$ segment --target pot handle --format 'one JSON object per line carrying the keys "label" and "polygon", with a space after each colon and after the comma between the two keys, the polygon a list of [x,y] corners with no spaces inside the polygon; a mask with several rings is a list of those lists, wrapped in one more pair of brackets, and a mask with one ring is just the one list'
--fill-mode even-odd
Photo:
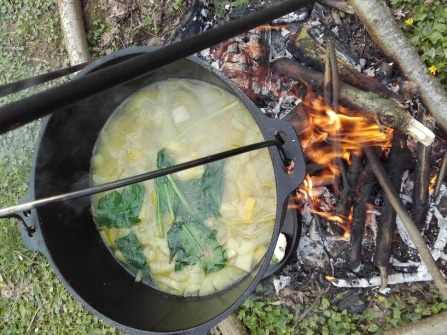
{"label": "pot handle", "polygon": [[[284,120],[265,117],[265,132],[267,135],[268,139],[275,138],[283,142],[282,147],[277,149],[273,148],[271,150],[271,154],[277,177],[277,188],[281,193],[283,199],[286,199],[289,194],[298,188],[304,179],[306,172],[306,167],[303,152],[296,132],[292,124]],[[284,165],[282,155],[290,161],[291,170],[287,170]]]}
{"label": "pot handle", "polygon": [[[43,237],[41,233],[40,227],[38,226],[37,211],[34,209],[20,213],[14,214],[14,217],[19,221],[18,225],[20,233],[23,241],[26,247],[30,250],[39,252],[44,253],[45,249],[43,241]],[[28,193],[19,200],[19,204],[34,201],[34,192],[29,189]]]}

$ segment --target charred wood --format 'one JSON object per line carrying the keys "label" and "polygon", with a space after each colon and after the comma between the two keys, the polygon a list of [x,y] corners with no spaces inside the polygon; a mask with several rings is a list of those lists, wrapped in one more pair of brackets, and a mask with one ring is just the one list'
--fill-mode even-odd
{"label": "charred wood", "polygon": [[[362,162],[362,157],[359,155],[353,155],[351,159],[351,163],[348,167],[345,175],[342,174],[343,180],[343,185],[342,189],[341,198],[338,202],[336,213],[343,218],[348,218],[352,207],[354,203],[355,193],[359,180]],[[343,161],[340,159],[341,163]]]}
{"label": "charred wood", "polygon": [[363,170],[359,178],[358,187],[358,196],[355,201],[353,215],[353,219],[351,229],[351,236],[350,245],[347,251],[346,257],[349,265],[354,272],[359,272],[361,261],[361,254],[363,238],[365,230],[366,207],[366,203],[369,199],[374,185],[375,177],[369,162]]}
{"label": "charred wood", "polygon": [[[287,43],[287,47],[291,54],[306,65],[319,71],[323,71],[325,59],[325,49],[315,42],[308,32],[309,28],[303,27],[300,31],[289,36],[289,40]],[[386,88],[380,81],[367,76],[348,64],[337,58],[337,63],[341,81],[363,90],[373,92],[386,99],[394,99],[403,102],[403,98],[399,95]]]}
{"label": "charred wood", "polygon": [[379,161],[374,149],[370,147],[365,147],[364,151],[379,182],[404,225],[422,260],[425,264],[429,272],[433,279],[435,285],[443,296],[447,298],[447,283],[424,240],[405,207],[397,192],[392,185],[391,181],[382,165]]}
{"label": "charred wood", "polygon": [[[400,130],[412,136],[417,140],[422,142],[426,145],[431,144],[434,139],[434,134],[416,120],[406,111],[405,107],[395,100],[387,100],[380,97],[372,92],[365,92],[340,81],[340,104],[353,109],[362,113],[363,116],[373,121],[377,121],[382,125]],[[288,58],[281,58],[272,62],[271,68],[273,72],[291,78],[311,87],[315,91],[322,92],[324,80],[322,74]]]}
{"label": "charred wood", "polygon": [[[422,231],[426,224],[426,218],[429,208],[429,188],[430,182],[431,150],[431,146],[425,146],[419,143],[418,142],[417,149],[416,158],[419,163],[415,165],[414,174],[414,185],[413,196],[412,217],[418,229]],[[433,117],[426,116],[422,114],[421,117],[421,122],[428,128],[433,131],[435,127],[435,121]]]}
{"label": "charred wood", "polygon": [[[396,227],[396,212],[393,207],[388,196],[385,196],[384,206],[382,211],[380,223],[377,234],[375,252],[374,251],[373,262],[380,270],[382,281],[382,290],[387,286],[387,270],[389,263],[392,250],[392,242]],[[407,148],[407,136],[402,132],[398,131],[394,131],[393,135],[392,146],[389,156],[388,163],[388,174],[391,181],[392,185],[396,192],[400,191],[401,181],[401,176],[404,170],[408,169],[412,155],[411,151]]]}
{"label": "charred wood", "polygon": [[434,198],[436,201],[440,193],[442,183],[446,174],[447,166],[447,149],[446,149],[443,156],[441,166],[439,171],[435,189],[434,194]]}

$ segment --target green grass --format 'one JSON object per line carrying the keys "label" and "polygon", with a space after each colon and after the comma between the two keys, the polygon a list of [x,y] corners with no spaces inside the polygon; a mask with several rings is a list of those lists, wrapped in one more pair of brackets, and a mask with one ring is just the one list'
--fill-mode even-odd
{"label": "green grass", "polygon": [[445,89],[447,89],[447,9],[445,0],[437,0],[431,1],[431,4],[425,4],[429,1],[413,0],[389,0],[390,4],[396,9],[405,14],[402,24],[402,28],[407,37],[417,48],[421,57],[433,75],[435,75],[439,78]]}
{"label": "green grass", "polygon": [[[0,218],[0,334],[115,334],[119,332],[85,310],[67,291],[56,276],[45,258],[41,254],[27,250],[20,237],[17,220]],[[0,48],[0,85],[66,66],[68,62],[60,43],[61,38],[57,11],[53,0],[34,0],[12,1],[0,0],[0,26],[2,33]],[[32,157],[41,122],[37,121],[0,136],[0,207],[14,205],[28,190]],[[50,86],[43,85],[35,89],[29,89],[8,97],[0,98],[0,106],[22,98]]]}
{"label": "green grass", "polygon": [[[27,250],[22,242],[16,220],[0,218],[0,334],[122,334],[88,312],[70,295],[56,276],[45,258],[38,253]],[[337,309],[333,302],[334,297],[330,294],[324,296],[311,313],[299,324],[295,325],[296,319],[313,301],[316,295],[316,288],[303,288],[303,303],[277,306],[277,297],[266,294],[265,290],[272,292],[272,287],[264,288],[260,286],[257,293],[252,295],[237,312],[239,317],[252,334],[302,334],[325,333],[338,334],[359,332],[364,334],[379,332],[383,329],[398,326],[447,309],[446,301],[435,291],[423,292],[424,299],[416,299],[414,294],[403,292],[387,298],[372,295],[367,302],[368,307],[363,314],[356,316]],[[68,62],[62,46],[57,12],[54,0],[0,0],[0,26],[2,33],[0,49],[0,85],[66,66]],[[0,136],[0,207],[14,205],[28,190],[30,169],[33,152],[40,125],[39,121]],[[435,58],[440,78],[446,78],[445,61],[435,42]],[[417,28],[423,30],[418,24],[429,19],[419,13],[423,0],[411,1],[417,5],[409,15],[413,15]],[[0,106],[36,92],[36,90],[27,90],[11,97],[0,99]],[[97,25],[94,32],[90,32],[94,42],[103,27]],[[410,6],[410,1],[393,1],[398,4]],[[426,41],[427,37],[421,36],[420,41]],[[435,35],[436,41],[445,41]],[[174,5],[180,5],[182,1],[175,1]]]}

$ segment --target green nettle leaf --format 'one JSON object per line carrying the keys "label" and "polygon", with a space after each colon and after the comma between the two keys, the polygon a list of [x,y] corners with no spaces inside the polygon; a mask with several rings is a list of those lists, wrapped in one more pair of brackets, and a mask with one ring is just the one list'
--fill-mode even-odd
{"label": "green nettle leaf", "polygon": [[226,265],[228,261],[226,252],[218,242],[216,238],[216,230],[206,226],[199,222],[184,223],[178,222],[171,227],[167,234],[168,245],[170,250],[170,255],[171,261],[177,253],[175,266],[175,270],[178,271],[188,265],[198,264],[206,274],[220,270]]}
{"label": "green nettle leaf", "polygon": [[[168,211],[173,222],[180,218],[194,217],[198,221],[203,221],[211,217],[219,217],[222,198],[223,186],[223,174],[224,160],[205,165],[202,177],[188,180],[177,180],[171,175],[155,179],[155,188],[157,196],[157,217],[159,232],[161,232],[162,220],[163,213]],[[157,164],[157,168],[165,168],[174,165],[175,161],[165,150],[161,150],[158,155]]]}
{"label": "green nettle leaf", "polygon": [[109,193],[99,200],[95,215],[95,220],[98,225],[110,228],[128,228],[140,222],[139,215],[144,200],[145,188],[143,184],[133,184],[124,188],[122,192],[114,191]]}
{"label": "green nettle leaf", "polygon": [[[169,213],[173,224],[167,234],[171,260],[177,255],[175,266],[177,272],[188,265],[198,264],[204,270],[205,274],[217,271],[224,267],[228,261],[226,252],[217,241],[215,230],[204,225],[204,221],[211,217],[220,217],[220,207],[222,199],[223,185],[223,174],[224,160],[205,165],[202,177],[185,180],[177,180],[171,175],[155,179],[155,189],[157,197],[157,224],[159,236],[163,237],[163,218],[165,213]],[[175,161],[164,149],[158,153],[157,162],[157,168],[164,168],[174,165]]]}
{"label": "green nettle leaf", "polygon": [[151,281],[151,276],[146,262],[146,258],[142,250],[140,243],[136,234],[131,230],[128,235],[122,237],[115,240],[116,245],[123,255],[124,258],[129,265],[136,269],[141,271],[143,275]]}

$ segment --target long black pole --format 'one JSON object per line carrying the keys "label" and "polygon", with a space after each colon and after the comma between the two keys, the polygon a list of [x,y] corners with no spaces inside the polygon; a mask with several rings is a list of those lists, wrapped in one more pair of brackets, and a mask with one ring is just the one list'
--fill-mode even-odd
{"label": "long black pole", "polygon": [[193,37],[165,46],[154,51],[108,67],[85,76],[71,81],[29,97],[9,104],[0,108],[0,135],[27,123],[110,89],[140,77],[156,69],[201,51],[249,30],[278,18],[315,2],[315,0],[289,0],[284,2],[237,20],[229,22],[221,26],[212,29]]}
{"label": "long black pole", "polygon": [[68,67],[50,72],[25,79],[6,84],[0,86],[0,97],[6,96],[34,86],[39,85],[44,83],[73,73],[81,70],[92,62],[86,62],[80,64]]}
{"label": "long black pole", "polygon": [[99,193],[126,186],[132,184],[156,178],[181,171],[198,166],[235,156],[244,153],[272,146],[276,146],[281,152],[281,144],[279,140],[267,140],[269,141],[260,142],[248,145],[211,155],[191,161],[175,165],[165,168],[145,173],[119,180],[63,194],[56,195],[22,204],[0,209],[0,218],[4,218],[13,216],[13,214],[27,211],[36,208],[59,202],[71,200]]}

